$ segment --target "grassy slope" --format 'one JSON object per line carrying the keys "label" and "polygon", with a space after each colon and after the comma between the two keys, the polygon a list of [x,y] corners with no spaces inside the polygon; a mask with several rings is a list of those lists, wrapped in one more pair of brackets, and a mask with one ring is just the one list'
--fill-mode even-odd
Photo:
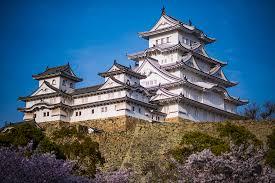
{"label": "grassy slope", "polygon": [[[101,151],[106,160],[105,166],[101,168],[106,170],[111,169],[117,169],[124,166],[131,166],[137,173],[141,173],[142,170],[146,163],[153,161],[157,161],[162,158],[165,158],[164,154],[168,152],[169,149],[176,147],[179,143],[183,134],[189,131],[201,131],[213,136],[218,136],[216,129],[218,123],[202,123],[184,122],[176,124],[174,123],[168,123],[156,124],[142,122],[138,122],[136,126],[133,130],[125,132],[105,132],[98,134],[92,134],[90,137],[99,142]],[[272,132],[272,128],[275,128],[275,122],[263,122],[241,121],[232,121],[232,123],[243,126],[256,135],[258,139],[265,142],[266,140],[266,136]],[[49,130],[54,128],[48,127]]]}

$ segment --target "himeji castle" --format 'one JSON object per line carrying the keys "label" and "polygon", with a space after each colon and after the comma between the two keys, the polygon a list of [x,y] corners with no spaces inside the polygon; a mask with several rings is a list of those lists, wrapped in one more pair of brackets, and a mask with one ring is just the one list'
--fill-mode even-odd
{"label": "himeji castle", "polygon": [[76,122],[89,120],[127,116],[148,121],[153,121],[162,122],[180,118],[195,121],[222,121],[226,119],[237,118],[241,117],[237,114],[237,107],[249,102],[232,96],[228,93],[227,88],[237,85],[238,83],[228,80],[222,70],[226,63],[213,58],[208,55],[205,49],[205,45],[212,43],[216,40],[209,37],[190,23],[184,23],[166,14],[164,7],[161,16],[155,25],[148,31],[139,33],[140,37],[148,40],[148,48],[142,51],[127,55],[130,60],[134,61],[134,67],[126,67],[114,61],[112,66],[105,72],[99,73],[100,76],[104,78],[104,82],[98,85],[81,88],[76,88],[76,83],[83,81],[73,71],[69,64],[61,66],[49,68],[47,67],[44,72],[32,76],[38,81],[38,87],[31,95],[24,97],[19,97],[20,100],[25,102],[25,107],[17,109],[24,113],[24,120],[34,120],[37,122],[60,121],[69,122]]}

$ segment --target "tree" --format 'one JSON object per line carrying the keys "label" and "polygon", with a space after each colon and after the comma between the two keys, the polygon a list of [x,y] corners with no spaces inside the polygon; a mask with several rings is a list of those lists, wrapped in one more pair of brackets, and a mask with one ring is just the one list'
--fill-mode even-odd
{"label": "tree", "polygon": [[75,183],[82,182],[90,182],[88,178],[73,175],[74,163],[69,161],[64,160],[56,159],[54,155],[48,153],[46,154],[38,154],[34,153],[29,157],[26,156],[26,152],[32,151],[32,148],[27,147],[23,148],[1,147],[0,150],[0,172],[1,182],[6,183],[12,182],[15,183],[21,183],[48,182],[77,182]]}
{"label": "tree", "polygon": [[269,120],[273,118],[274,120],[275,110],[275,103],[271,102],[266,102],[263,106],[264,110],[260,113],[261,118],[265,120]]}
{"label": "tree", "polygon": [[259,106],[255,103],[251,103],[253,104],[248,105],[244,108],[244,112],[243,115],[249,119],[255,120],[258,119],[259,114],[260,110]]}
{"label": "tree", "polygon": [[274,172],[270,167],[263,164],[264,154],[265,152],[261,149],[256,149],[252,146],[246,148],[243,146],[232,146],[231,152],[223,154],[219,156],[214,155],[211,151],[207,149],[195,154],[190,155],[185,164],[181,164],[176,161],[174,161],[177,168],[176,169],[179,173],[179,182],[220,182],[224,183],[231,182],[248,182],[252,183],[261,182],[270,182],[274,181]]}
{"label": "tree", "polygon": [[[55,155],[48,153],[42,154],[34,152],[32,147],[32,143],[30,143],[25,147],[21,147],[17,148],[11,147],[0,147],[0,171],[1,183],[30,183],[43,182],[76,183],[127,183],[131,175],[131,171],[127,169],[110,172],[104,172],[97,171],[94,179],[90,178],[86,176],[80,176],[75,174],[75,168],[77,168],[76,162],[74,161],[60,159],[56,159]],[[31,156],[25,156],[30,152]]]}

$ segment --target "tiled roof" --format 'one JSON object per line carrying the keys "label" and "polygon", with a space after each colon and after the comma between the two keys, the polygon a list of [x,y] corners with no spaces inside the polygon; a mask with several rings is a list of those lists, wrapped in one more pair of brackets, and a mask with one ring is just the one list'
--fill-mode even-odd
{"label": "tiled roof", "polygon": [[129,59],[137,61],[136,59],[140,57],[146,57],[147,55],[147,53],[154,52],[152,51],[158,50],[161,52],[171,51],[173,50],[180,49],[184,51],[191,52],[193,56],[197,57],[204,60],[208,61],[212,63],[221,65],[222,66],[227,65],[227,63],[216,59],[205,55],[198,52],[195,50],[200,47],[197,45],[193,47],[191,45],[191,47],[185,44],[183,44],[180,42],[176,44],[164,44],[156,45],[152,47],[148,48],[144,51],[136,52],[138,53],[129,54],[127,55]]}
{"label": "tiled roof", "polygon": [[69,98],[70,94],[66,93],[59,89],[51,85],[49,82],[46,81],[42,82],[46,84],[46,86],[47,86],[51,89],[55,91],[54,93],[50,93],[46,94],[36,95],[32,96],[32,94],[24,97],[19,97],[18,100],[25,101],[29,100],[33,100],[53,96],[59,95],[66,96],[68,96]]}
{"label": "tiled roof", "polygon": [[163,14],[162,17],[164,18],[173,24],[175,24],[172,26],[163,28],[156,30],[152,30],[144,32],[140,32],[139,35],[144,38],[147,39],[150,37],[148,36],[159,34],[164,32],[169,31],[176,29],[187,30],[203,41],[207,44],[207,43],[211,43],[215,41],[215,39],[209,37],[205,34],[201,30],[190,24],[191,22],[188,24],[185,23],[171,16],[166,15],[168,14]]}
{"label": "tiled roof", "polygon": [[135,77],[140,78],[138,79],[143,79],[147,77],[143,75],[140,75],[142,74],[136,72],[130,67],[125,66],[116,62],[116,60],[115,60],[113,65],[117,67],[119,70],[114,71],[110,71],[99,73],[100,76],[104,77],[108,77],[118,74],[122,73],[126,73]]}
{"label": "tiled roof", "polygon": [[45,71],[41,73],[32,76],[35,77],[33,78],[40,80],[38,79],[43,79],[58,76],[63,76],[71,79],[78,82],[81,81],[82,81],[82,79],[77,77],[73,72],[69,64],[64,65],[55,67],[48,68],[48,66]]}
{"label": "tiled roof", "polygon": [[103,84],[98,84],[100,85],[96,85],[82,88],[75,89],[73,93],[70,94],[75,95],[76,95],[89,93],[97,91]]}

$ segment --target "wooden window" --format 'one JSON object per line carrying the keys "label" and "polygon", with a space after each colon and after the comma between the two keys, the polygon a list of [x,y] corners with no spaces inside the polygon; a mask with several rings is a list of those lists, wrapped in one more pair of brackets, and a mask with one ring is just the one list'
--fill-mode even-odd
{"label": "wooden window", "polygon": [[78,112],[76,112],[75,115],[78,116]]}
{"label": "wooden window", "polygon": [[52,81],[52,85],[56,85],[56,80],[54,78]]}
{"label": "wooden window", "polygon": [[43,116],[46,117],[46,112],[45,113],[44,111]]}
{"label": "wooden window", "polygon": [[183,43],[186,44],[187,44],[187,39],[185,38],[183,38]]}
{"label": "wooden window", "polygon": [[94,114],[94,109],[92,109],[92,114]]}
{"label": "wooden window", "polygon": [[130,85],[130,81],[131,80],[127,79],[126,84],[129,85]]}
{"label": "wooden window", "polygon": [[81,111],[79,111],[79,116],[81,116]]}
{"label": "wooden window", "polygon": [[47,116],[49,116],[49,112],[47,112]]}
{"label": "wooden window", "polygon": [[195,117],[198,117],[198,110],[199,109],[195,108]]}
{"label": "wooden window", "polygon": [[101,110],[101,112],[107,112],[107,107],[102,107]]}
{"label": "wooden window", "polygon": [[135,107],[133,105],[132,107],[132,111],[135,111]]}
{"label": "wooden window", "polygon": [[170,39],[169,41],[170,37],[167,37],[166,40],[167,43],[171,42],[170,41]]}

